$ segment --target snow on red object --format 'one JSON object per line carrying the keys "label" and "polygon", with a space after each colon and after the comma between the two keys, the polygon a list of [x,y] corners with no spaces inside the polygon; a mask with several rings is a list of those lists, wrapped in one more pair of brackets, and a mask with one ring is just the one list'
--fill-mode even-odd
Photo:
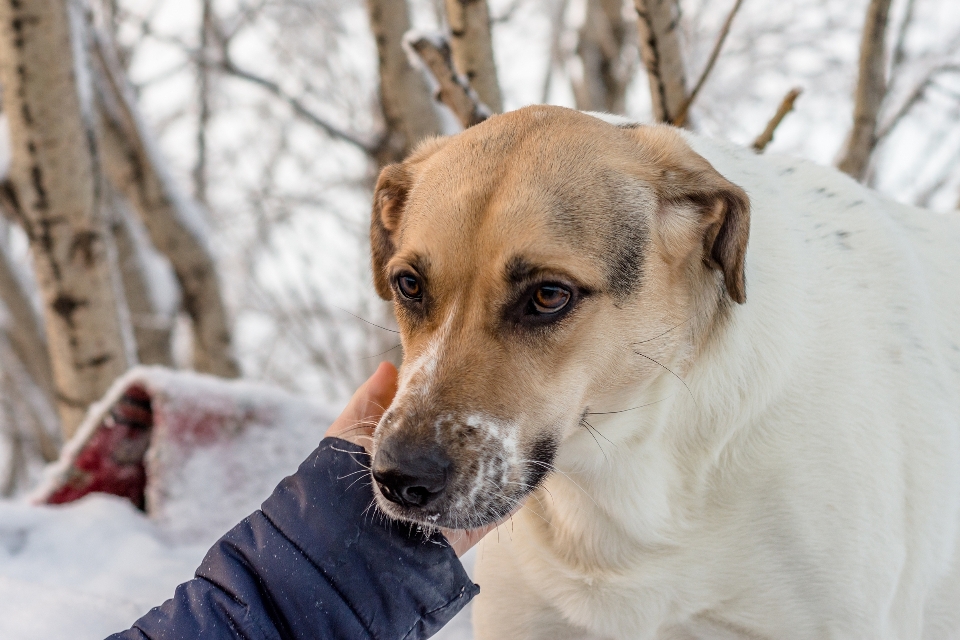
{"label": "snow on red object", "polygon": [[94,492],[124,496],[175,537],[184,540],[206,539],[215,532],[221,533],[254,510],[284,476],[292,473],[317,445],[336,413],[323,405],[270,386],[156,367],[137,367],[119,379],[101,401],[91,407],[86,418],[32,496],[34,503],[62,505]]}

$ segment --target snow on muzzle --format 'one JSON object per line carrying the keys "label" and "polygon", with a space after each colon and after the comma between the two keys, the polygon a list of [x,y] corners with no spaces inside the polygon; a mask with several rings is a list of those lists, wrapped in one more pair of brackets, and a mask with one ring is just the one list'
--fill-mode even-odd
{"label": "snow on muzzle", "polygon": [[381,509],[390,516],[433,526],[462,529],[475,528],[498,520],[515,508],[542,480],[552,463],[557,446],[552,438],[535,439],[528,447],[521,446],[518,423],[479,413],[430,411],[421,401],[392,406],[383,416],[375,434],[372,470],[377,501]]}

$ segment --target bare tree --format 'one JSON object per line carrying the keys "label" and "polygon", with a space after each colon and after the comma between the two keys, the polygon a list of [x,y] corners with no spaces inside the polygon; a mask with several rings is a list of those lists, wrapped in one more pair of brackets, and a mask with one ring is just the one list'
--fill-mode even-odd
{"label": "bare tree", "polygon": [[45,304],[47,342],[50,350],[57,403],[65,436],[71,435],[91,402],[96,401],[135,358],[132,333],[117,275],[115,249],[104,219],[104,178],[101,173],[89,84],[75,72],[83,63],[64,53],[76,50],[71,32],[82,32],[81,18],[71,4],[56,0],[23,0],[0,4],[0,79],[4,87],[4,110],[9,117],[12,155],[10,200],[31,241],[35,269]]}
{"label": "bare tree", "polygon": [[113,204],[109,223],[118,251],[118,262],[136,342],[138,361],[143,364],[173,366],[172,333],[174,318],[170,311],[157,308],[155,301],[154,284],[148,274],[154,266],[146,263],[149,249],[137,224],[136,215],[128,201],[120,194],[112,192]]}
{"label": "bare tree", "polygon": [[482,102],[495,113],[503,112],[503,103],[494,60],[490,23],[489,7],[486,0],[446,0],[447,18],[450,26],[452,58],[457,71],[467,78]]}
{"label": "bare tree", "polygon": [[870,0],[861,39],[858,79],[854,99],[853,124],[837,163],[839,169],[858,180],[864,180],[872,153],[877,143],[877,128],[878,118],[886,93],[886,68],[885,37],[891,0]]}
{"label": "bare tree", "polygon": [[105,169],[113,185],[133,203],[158,250],[171,261],[182,291],[182,303],[192,322],[193,333],[194,369],[226,377],[239,376],[239,368],[232,354],[230,328],[215,266],[197,205],[186,196],[168,174],[152,140],[136,109],[131,90],[110,45],[103,34],[97,34],[95,49],[99,75],[98,92],[104,124],[102,140]]}
{"label": "bare tree", "polygon": [[621,114],[625,112],[625,99],[627,86],[632,78],[633,70],[631,51],[635,43],[635,32],[623,17],[623,0],[587,0],[585,20],[580,29],[577,50],[582,67],[581,76],[574,79],[573,86],[577,109]]}
{"label": "bare tree", "polygon": [[403,47],[403,38],[411,26],[408,6],[405,0],[367,0],[371,27],[376,41],[379,63],[380,94],[386,129],[383,140],[376,154],[380,165],[401,160],[421,139],[441,133],[439,119],[433,107],[428,85],[419,70],[412,68]]}
{"label": "bare tree", "polygon": [[661,122],[673,122],[687,98],[686,74],[679,37],[679,10],[676,0],[635,0],[635,6],[638,18],[638,28],[641,56],[647,72],[652,100],[654,120]]}

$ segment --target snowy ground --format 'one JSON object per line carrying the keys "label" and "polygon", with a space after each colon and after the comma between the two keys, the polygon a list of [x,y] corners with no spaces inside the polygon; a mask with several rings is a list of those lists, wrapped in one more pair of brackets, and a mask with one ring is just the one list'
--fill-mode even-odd
{"label": "snowy ground", "polygon": [[[0,501],[0,637],[4,640],[99,640],[114,632],[125,629],[140,616],[172,595],[176,585],[191,578],[212,540],[189,544],[173,544],[161,529],[124,499],[100,494],[92,494],[72,504],[54,507],[39,507],[11,501]],[[468,611],[461,614],[436,637],[445,640],[469,640],[471,636]],[[468,558],[468,568],[472,568],[472,558]]]}
{"label": "snowy ground", "polygon": [[[36,506],[23,500],[0,500],[0,640],[98,640],[130,626],[139,617],[171,596],[177,584],[189,580],[210,546],[231,527],[257,508],[283,477],[293,472],[315,447],[339,410],[266,385],[242,381],[229,381],[188,372],[143,367],[130,371],[95,405],[56,465],[52,465],[33,497],[42,500],[68,471],[72,462],[97,430],[110,428],[103,418],[131,384],[140,385],[150,393],[153,419],[151,446],[146,456],[148,517],[124,498],[94,493],[62,506]],[[464,612],[436,637],[442,640],[470,640],[469,612]],[[472,570],[472,556],[464,563]]]}

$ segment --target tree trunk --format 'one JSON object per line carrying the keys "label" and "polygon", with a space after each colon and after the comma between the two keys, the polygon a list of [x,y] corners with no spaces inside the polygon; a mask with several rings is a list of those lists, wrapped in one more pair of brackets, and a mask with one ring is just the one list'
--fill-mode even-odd
{"label": "tree trunk", "polygon": [[861,41],[858,83],[855,91],[853,125],[837,163],[839,169],[858,180],[863,181],[873,151],[877,142],[877,121],[879,112],[886,94],[886,71],[885,36],[891,0],[870,0]]}
{"label": "tree trunk", "polygon": [[623,0],[588,0],[585,21],[580,30],[577,53],[582,63],[583,76],[573,85],[577,109],[622,114],[625,110],[625,96],[631,73],[623,53],[630,40],[628,26],[622,16]]}
{"label": "tree trunk", "polygon": [[456,69],[460,74],[466,77],[482,102],[494,113],[501,113],[504,109],[494,60],[491,34],[489,9],[486,0],[446,0],[447,16],[451,31],[451,48],[453,61]]}
{"label": "tree trunk", "polygon": [[682,108],[687,96],[685,71],[679,39],[679,19],[676,0],[634,0],[638,19],[638,30],[641,54],[649,79],[654,119],[660,122],[672,122]]}
{"label": "tree trunk", "polygon": [[96,46],[102,81],[99,86],[101,113],[104,121],[102,141],[105,171],[113,184],[133,205],[144,223],[155,247],[170,260],[181,288],[183,305],[192,321],[193,329],[194,369],[224,377],[239,376],[239,368],[231,353],[231,334],[214,262],[196,204],[183,194],[168,174],[156,148],[137,112],[129,88],[107,43],[98,38]]}
{"label": "tree trunk", "polygon": [[140,364],[173,366],[172,337],[173,317],[165,317],[154,301],[154,281],[147,275],[151,266],[146,255],[145,230],[136,228],[137,221],[130,205],[121,195],[114,193],[110,226],[118,251],[118,262],[137,346],[137,354]]}
{"label": "tree trunk", "polygon": [[[9,338],[12,349],[37,386],[47,397],[52,407],[54,399],[54,388],[53,375],[50,365],[50,357],[46,342],[42,320],[36,316],[30,296],[23,286],[14,266],[5,250],[0,249],[0,296],[10,316]],[[0,185],[0,204],[6,217],[13,219],[23,214],[11,211],[10,195],[12,187],[6,181]]]}
{"label": "tree trunk", "polygon": [[403,37],[411,27],[408,7],[405,0],[368,0],[369,17],[378,52],[381,102],[386,126],[385,136],[376,154],[378,163],[383,165],[402,160],[421,139],[441,133],[440,123],[433,106],[429,87],[421,72],[410,65],[403,47]]}
{"label": "tree trunk", "polygon": [[72,16],[64,0],[19,0],[0,2],[0,80],[4,87],[4,108],[9,118],[12,159],[10,171],[11,194],[31,243],[35,268],[45,307],[47,341],[50,352],[58,406],[65,437],[69,437],[81,421],[88,405],[102,396],[112,382],[134,362],[132,335],[116,273],[115,250],[103,216],[103,186],[97,149],[97,137],[92,125],[89,90],[75,72],[84,63],[68,53],[82,49],[71,34],[81,32],[80,18]]}

